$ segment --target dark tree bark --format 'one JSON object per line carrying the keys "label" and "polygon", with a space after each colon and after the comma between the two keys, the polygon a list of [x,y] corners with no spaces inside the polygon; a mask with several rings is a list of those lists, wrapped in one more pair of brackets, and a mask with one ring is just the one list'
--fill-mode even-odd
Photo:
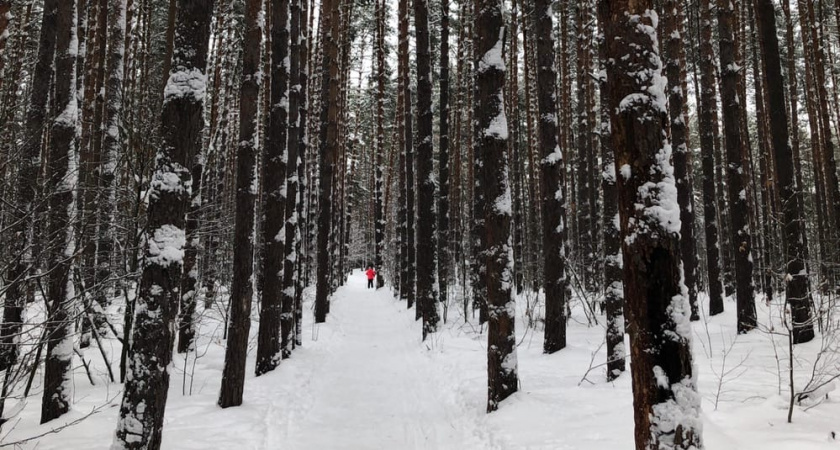
{"label": "dark tree bark", "polygon": [[486,200],[484,210],[475,212],[485,217],[485,233],[483,255],[486,267],[485,277],[489,326],[488,331],[488,395],[487,412],[498,410],[499,403],[518,390],[515,326],[515,303],[513,295],[513,270],[511,228],[512,211],[507,152],[508,128],[504,110],[503,93],[505,82],[505,65],[503,55],[505,31],[501,0],[480,0],[476,3],[475,80],[475,154],[481,156],[482,163],[481,170],[482,186]]}
{"label": "dark tree bark", "polygon": [[186,210],[188,199],[187,188],[192,180],[188,168],[194,154],[199,151],[201,143],[205,72],[212,11],[212,0],[179,0],[176,22],[175,42],[168,82],[164,91],[161,118],[162,145],[157,155],[148,210],[148,234],[145,252],[145,263],[139,287],[131,338],[132,344],[128,358],[126,382],[113,448],[128,449],[160,449],[165,409],[169,384],[168,366],[172,359],[173,329],[182,268],[181,258],[185,242]]}
{"label": "dark tree bark", "polygon": [[74,321],[72,317],[76,299],[71,274],[72,259],[75,253],[75,196],[78,160],[76,135],[78,123],[78,105],[76,95],[76,67],[77,45],[76,0],[58,2],[55,18],[55,59],[53,65],[53,83],[45,191],[49,198],[48,202],[49,208],[47,232],[51,245],[48,251],[50,265],[46,298],[47,320],[45,332],[47,347],[44,369],[44,384],[41,408],[41,424],[56,419],[70,410],[73,394],[72,376],[74,349]]}
{"label": "dark tree bark", "polygon": [[97,213],[96,246],[96,268],[94,284],[98,306],[103,309],[93,313],[100,335],[107,333],[107,327],[104,323],[103,311],[109,304],[108,280],[112,275],[111,261],[115,237],[112,230],[116,198],[115,183],[118,161],[122,152],[121,129],[122,125],[124,60],[126,17],[126,0],[110,0],[108,4],[107,40],[108,50],[106,71],[104,132],[99,175],[99,196],[95,206]]}
{"label": "dark tree bark", "polygon": [[317,272],[315,310],[315,323],[324,323],[329,309],[330,286],[329,282],[330,260],[328,249],[332,224],[333,204],[332,196],[333,184],[333,173],[339,146],[338,138],[339,94],[341,81],[339,72],[341,62],[339,58],[340,14],[341,0],[328,0],[321,5],[322,38],[321,83],[319,133],[319,150],[320,156],[319,179],[319,212],[317,236]]}
{"label": "dark tree bark", "polygon": [[242,63],[242,79],[240,87],[239,132],[237,155],[235,197],[235,215],[233,253],[233,274],[230,295],[228,334],[221,388],[218,404],[223,408],[242,405],[248,341],[251,321],[250,317],[253,294],[255,223],[255,204],[257,191],[256,168],[259,145],[257,131],[260,119],[258,114],[261,83],[260,51],[262,47],[262,24],[260,0],[247,0],[245,4],[245,24]]}
{"label": "dark tree bark", "polygon": [[724,309],[721,257],[718,232],[717,203],[717,189],[715,179],[715,142],[717,134],[717,104],[715,82],[715,70],[712,32],[713,20],[710,0],[699,0],[701,30],[699,38],[700,46],[700,83],[699,128],[701,159],[703,177],[702,188],[703,192],[704,220],[708,284],[707,291],[709,298],[709,314],[713,316],[722,313]]}
{"label": "dark tree bark", "polygon": [[437,296],[435,282],[436,268],[435,264],[436,244],[434,232],[436,219],[435,202],[435,184],[433,176],[433,122],[430,43],[428,19],[428,0],[413,0],[415,16],[416,53],[417,71],[417,124],[418,128],[417,147],[417,237],[415,270],[417,295],[417,306],[421,313],[423,321],[423,340],[428,334],[437,331],[439,318],[437,306]]}
{"label": "dark tree bark", "polygon": [[674,163],[674,175],[677,186],[681,225],[680,236],[680,244],[685,284],[688,290],[691,309],[691,321],[700,319],[697,301],[697,267],[698,263],[694,230],[694,215],[692,159],[688,144],[688,131],[686,114],[685,85],[685,54],[682,37],[685,33],[682,3],[677,0],[666,0],[664,7],[667,14],[665,18],[664,35],[668,36],[665,46],[666,60],[666,72],[669,82],[669,103],[671,135]]}
{"label": "dark tree bark", "polygon": [[289,87],[288,135],[286,174],[285,184],[286,188],[284,255],[281,306],[281,349],[283,358],[289,358],[296,343],[297,313],[297,295],[298,285],[297,280],[301,278],[297,271],[300,243],[300,215],[299,208],[302,196],[301,182],[302,174],[301,150],[305,150],[301,133],[302,129],[300,125],[302,104],[301,75],[306,66],[301,64],[302,59],[301,46],[301,4],[307,0],[293,0],[290,5]]}
{"label": "dark tree bark", "polygon": [[626,369],[626,350],[624,345],[625,329],[624,306],[624,294],[622,278],[622,262],[620,228],[620,220],[618,210],[618,198],[614,150],[611,145],[610,107],[609,106],[610,96],[605,64],[606,46],[602,36],[600,44],[601,60],[605,62],[600,78],[600,107],[601,121],[599,129],[602,160],[601,184],[603,193],[603,210],[602,221],[605,297],[604,302],[607,324],[605,340],[607,345],[607,380],[612,381],[619,377]]}
{"label": "dark tree bark", "polygon": [[287,340],[286,334],[281,332],[281,316],[285,308],[291,312],[291,298],[283,295],[284,284],[283,279],[286,231],[294,231],[292,227],[285,228],[287,203],[286,190],[288,149],[289,101],[289,33],[289,0],[271,0],[270,49],[266,57],[271,58],[270,91],[271,97],[268,124],[265,134],[265,146],[262,157],[262,195],[264,220],[262,228],[264,246],[261,261],[264,278],[264,284],[260,306],[260,318],[257,351],[256,374],[261,375],[275,369],[280,362],[282,343]]}
{"label": "dark tree bark", "polygon": [[450,217],[449,213],[450,205],[449,199],[450,181],[449,154],[450,140],[449,136],[450,130],[449,120],[450,110],[449,100],[450,96],[449,27],[449,0],[441,0],[440,48],[439,115],[439,187],[437,217],[437,264],[440,302],[446,305],[448,301],[450,254],[449,239]]}
{"label": "dark tree bark", "polygon": [[537,73],[539,154],[542,158],[541,163],[541,199],[543,210],[543,276],[545,295],[545,320],[544,353],[552,353],[566,347],[566,290],[567,286],[565,242],[566,236],[566,205],[563,187],[563,177],[566,169],[563,152],[557,140],[557,110],[555,57],[550,0],[535,0],[533,16],[533,35],[536,39]]}
{"label": "dark tree bark", "polygon": [[657,31],[658,16],[653,10],[653,1],[600,0],[599,13],[604,23],[611,118],[612,146],[619,171],[617,175],[626,303],[630,326],[636,450],[647,450],[660,448],[697,449],[703,448],[700,428],[700,401],[692,371],[690,308],[687,290],[682,282],[679,236],[680,224],[676,184],[672,174],[666,85],[659,53]]}
{"label": "dark tree bark", "polygon": [[784,253],[786,264],[786,300],[791,308],[792,334],[794,343],[808,342],[814,338],[814,330],[811,315],[811,295],[809,290],[807,269],[804,260],[804,217],[801,208],[802,202],[797,200],[801,188],[796,185],[793,170],[792,154],[789,141],[787,117],[785,106],[784,81],[782,76],[773,2],[769,0],[755,0],[755,12],[759,29],[759,38],[763,55],[763,65],[767,87],[771,134],[773,150],[776,162],[776,180],[781,199],[784,241]]}
{"label": "dark tree bark", "polygon": [[376,0],[376,33],[375,37],[376,81],[376,123],[374,156],[376,160],[375,175],[375,201],[374,205],[375,237],[375,254],[374,263],[376,271],[376,283],[377,289],[384,287],[385,282],[382,274],[383,270],[383,259],[385,235],[385,229],[383,197],[383,171],[385,148],[384,140],[385,136],[384,123],[385,76],[385,45],[384,40],[386,16],[384,0]]}
{"label": "dark tree bark", "polygon": [[14,224],[9,230],[10,235],[15,237],[11,242],[10,252],[13,258],[9,266],[3,313],[3,321],[0,330],[0,349],[2,357],[0,367],[6,369],[12,366],[17,360],[19,348],[14,344],[15,338],[21,331],[23,310],[26,300],[25,295],[26,277],[33,261],[34,231],[37,212],[36,198],[39,188],[38,182],[41,166],[41,146],[52,73],[52,65],[55,52],[56,38],[55,32],[56,28],[58,0],[44,0],[36,63],[31,83],[30,95],[25,119],[24,134],[26,138],[21,146],[16,183],[15,202],[16,215]]}
{"label": "dark tree bark", "polygon": [[738,66],[740,59],[738,46],[734,34],[738,20],[737,11],[739,0],[718,0],[717,4],[721,79],[721,102],[723,111],[724,139],[726,150],[726,169],[728,198],[733,251],[734,255],[738,332],[745,333],[755,328],[757,321],[754,298],[754,284],[752,274],[753,262],[751,252],[751,238],[749,223],[747,192],[749,181],[743,159],[743,139],[740,124],[745,105],[741,105],[738,99],[738,92],[742,79],[742,71]]}

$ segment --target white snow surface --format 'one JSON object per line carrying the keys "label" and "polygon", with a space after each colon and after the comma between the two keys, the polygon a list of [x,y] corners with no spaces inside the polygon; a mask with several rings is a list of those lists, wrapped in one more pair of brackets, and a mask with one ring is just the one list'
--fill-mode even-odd
{"label": "white snow surface", "polygon": [[[243,406],[223,410],[216,406],[224,357],[221,322],[217,309],[198,311],[202,317],[196,354],[174,356],[163,437],[163,449],[278,449],[301,450],[340,449],[357,450],[448,449],[633,450],[632,398],[629,369],[611,384],[605,381],[605,367],[595,367],[583,380],[592,359],[596,366],[606,359],[602,326],[587,326],[581,303],[575,298],[568,330],[568,347],[550,356],[542,353],[542,331],[527,328],[522,317],[527,293],[517,297],[517,348],[520,391],[502,403],[498,411],[486,415],[486,331],[480,335],[476,317],[463,318],[455,299],[446,324],[426,342],[420,342],[421,326],[389,290],[367,290],[364,275],[356,271],[333,297],[327,324],[313,325],[311,308],[314,289],[305,291],[303,344],[273,372],[260,377],[253,376],[255,339],[251,340]],[[793,424],[786,424],[787,344],[785,338],[756,332],[736,337],[734,300],[726,299],[726,313],[692,323],[694,352],[699,384],[705,446],[711,450],[815,450],[840,448],[840,443],[829,438],[830,432],[839,430],[840,403],[828,392],[829,398],[818,405],[795,406]],[[100,351],[94,346],[83,350],[97,385],[91,386],[77,356],[74,365],[75,402],[70,413],[51,423],[39,426],[40,398],[36,395],[21,403],[16,397],[6,403],[13,416],[0,433],[0,446],[48,433],[13,449],[108,449],[113,439],[120,400],[120,384],[108,383]],[[796,347],[797,383],[803,387],[820,339]],[[120,349],[118,341],[109,339],[103,345],[116,371]],[[26,312],[27,320],[38,320],[44,312],[37,302]],[[48,432],[88,414],[96,407],[99,412],[54,434]],[[758,301],[758,317],[763,324],[771,320],[766,305]],[[714,406],[719,373],[726,373],[717,410]],[[116,303],[108,313],[117,321],[123,314]],[[32,388],[35,394],[42,392],[40,372]],[[777,373],[775,351],[780,355],[781,376]],[[734,340],[724,367],[723,354]],[[701,310],[707,310],[706,297],[701,295]]]}

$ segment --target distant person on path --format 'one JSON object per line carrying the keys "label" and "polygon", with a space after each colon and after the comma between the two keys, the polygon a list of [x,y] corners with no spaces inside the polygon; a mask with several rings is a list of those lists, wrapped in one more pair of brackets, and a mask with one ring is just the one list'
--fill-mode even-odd
{"label": "distant person on path", "polygon": [[368,289],[373,288],[374,286],[374,280],[376,275],[376,271],[370,266],[369,265],[365,273],[367,277],[368,281]]}

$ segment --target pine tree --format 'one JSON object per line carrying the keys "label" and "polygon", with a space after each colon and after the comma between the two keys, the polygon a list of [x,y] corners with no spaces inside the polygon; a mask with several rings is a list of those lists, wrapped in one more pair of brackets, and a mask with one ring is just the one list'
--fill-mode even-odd
{"label": "pine tree", "polygon": [[260,91],[262,83],[260,57],[263,30],[262,3],[258,0],[247,0],[245,4],[245,29],[242,58],[242,80],[240,86],[239,134],[237,154],[235,197],[235,215],[232,284],[230,290],[230,311],[225,358],[220,395],[218,403],[222,408],[242,405],[248,340],[251,321],[250,316],[253,293],[255,230],[255,204],[258,186],[256,170],[259,145],[258,124],[261,119],[258,114]]}
{"label": "pine tree", "polygon": [[782,203],[782,216],[784,232],[784,252],[786,264],[786,300],[791,308],[792,335],[794,343],[808,342],[814,338],[814,330],[811,315],[811,298],[806,267],[803,257],[804,250],[803,241],[805,231],[801,206],[803,202],[796,200],[801,188],[796,184],[793,174],[792,154],[789,141],[787,117],[785,107],[784,89],[775,19],[775,8],[770,0],[756,0],[755,9],[764,63],[764,71],[767,83],[768,101],[773,152],[776,160],[776,180]]}
{"label": "pine tree", "polygon": [[262,161],[262,194],[264,222],[262,228],[264,246],[261,261],[264,278],[264,287],[262,293],[258,339],[256,372],[259,376],[272,370],[280,363],[282,346],[281,317],[284,306],[291,310],[291,303],[282,304],[292,299],[283,295],[283,278],[286,232],[286,190],[288,153],[289,97],[289,4],[289,0],[273,0],[271,4],[270,37],[270,49],[266,57],[271,59],[270,90],[271,100]]}
{"label": "pine tree", "polygon": [[709,315],[713,316],[722,313],[724,308],[720,245],[718,240],[717,191],[715,168],[715,144],[717,133],[717,103],[715,85],[715,70],[712,31],[713,19],[710,0],[700,0],[699,5],[700,12],[701,32],[699,37],[700,47],[699,65],[700,69],[699,128],[701,159],[703,178],[702,182],[706,251],[707,275],[708,279],[707,294],[709,298]]}
{"label": "pine tree", "polygon": [[329,281],[330,261],[328,246],[333,225],[333,175],[338,155],[339,145],[338,137],[341,81],[340,76],[341,61],[339,57],[339,45],[341,25],[340,14],[342,0],[330,0],[321,4],[321,17],[322,27],[321,42],[323,54],[320,63],[321,81],[320,92],[319,145],[320,160],[319,169],[319,213],[317,231],[317,272],[315,310],[315,323],[324,323],[329,309],[330,285]]}
{"label": "pine tree", "polygon": [[182,268],[182,256],[185,243],[186,211],[191,178],[188,165],[200,148],[208,46],[212,8],[212,0],[178,0],[175,39],[169,76],[163,95],[163,107],[160,119],[162,144],[156,156],[148,210],[148,235],[144,252],[146,263],[143,269],[136,302],[136,312],[131,330],[131,354],[128,361],[125,391],[120,410],[115,440],[112,449],[160,449],[169,383],[168,366],[172,358],[173,330]]}
{"label": "pine tree", "polygon": [[436,267],[435,263],[436,245],[434,229],[436,221],[436,215],[434,199],[435,191],[435,181],[433,177],[433,128],[431,58],[427,0],[413,0],[415,16],[417,79],[417,125],[418,131],[416,157],[417,179],[417,238],[415,271],[416,275],[417,307],[421,313],[423,321],[423,338],[437,329],[439,319],[437,307],[437,295],[435,283]]}
{"label": "pine tree", "polygon": [[672,172],[666,85],[659,53],[658,16],[651,1],[600,0],[599,11],[605,32],[607,71],[611,116],[611,145],[615,153],[619,202],[626,303],[630,327],[636,449],[641,450],[660,448],[687,449],[702,449],[700,422],[700,401],[692,371],[690,308],[687,289],[683,283],[679,238],[680,224],[676,185]]}
{"label": "pine tree", "polygon": [[440,34],[439,113],[439,181],[437,219],[437,264],[440,302],[444,305],[448,304],[450,254],[450,239],[449,235],[450,223],[450,204],[449,200],[450,182],[450,170],[449,166],[450,152],[450,126],[449,122],[450,112],[450,103],[449,20],[449,0],[441,0]]}
{"label": "pine tree", "polygon": [[541,164],[541,198],[543,210],[543,275],[546,307],[544,352],[552,353],[566,347],[566,287],[567,283],[566,266],[566,207],[563,182],[563,175],[566,169],[563,152],[557,140],[557,106],[555,90],[557,76],[555,68],[554,45],[550,0],[535,0],[533,22],[534,35],[536,39],[536,50],[538,71],[536,75],[539,115],[538,127]]}
{"label": "pine tree", "polygon": [[44,369],[44,388],[42,396],[41,424],[55,419],[69,411],[73,392],[72,380],[74,339],[74,322],[72,318],[76,305],[74,286],[71,276],[72,259],[75,252],[75,199],[78,159],[76,135],[78,123],[78,107],[76,95],[76,54],[77,44],[76,1],[64,1],[57,4],[55,19],[55,58],[53,66],[53,95],[51,103],[47,169],[45,181],[49,207],[47,234],[54,241],[48,251],[50,264],[46,301],[47,309],[47,323],[45,332],[47,347]]}
{"label": "pine tree", "polygon": [[663,9],[669,13],[665,16],[664,35],[668,36],[665,46],[666,60],[666,72],[669,82],[669,104],[671,136],[674,161],[674,174],[677,185],[681,224],[680,237],[680,245],[683,264],[684,280],[689,293],[689,299],[691,307],[691,320],[699,320],[699,310],[697,302],[697,267],[698,263],[694,231],[694,215],[692,158],[689,150],[685,92],[685,54],[682,37],[685,33],[684,16],[681,2],[676,0],[667,0]]}
{"label": "pine tree", "polygon": [[727,184],[733,252],[735,256],[737,319],[739,333],[745,333],[755,328],[757,322],[754,299],[754,287],[752,273],[751,235],[749,227],[747,193],[749,182],[743,163],[744,146],[740,123],[745,106],[740,104],[737,93],[742,80],[742,71],[737,67],[740,60],[739,51],[734,32],[737,27],[739,0],[718,0],[717,5],[718,17],[719,49],[721,73],[721,96],[726,154],[726,166]]}
{"label": "pine tree", "polygon": [[511,231],[512,211],[507,152],[508,128],[503,99],[506,68],[503,56],[505,30],[501,0],[480,0],[476,3],[475,80],[475,155],[481,155],[480,175],[485,198],[484,209],[475,212],[484,216],[486,233],[482,243],[482,255],[486,269],[484,275],[486,288],[488,316],[488,395],[487,412],[498,410],[499,403],[517,391],[518,384],[515,328],[515,303],[513,295],[513,261]]}
{"label": "pine tree", "polygon": [[383,259],[385,235],[385,229],[383,197],[383,171],[385,148],[384,111],[385,89],[385,45],[384,40],[386,15],[384,0],[377,0],[376,4],[375,45],[375,59],[376,65],[375,69],[376,85],[376,115],[375,146],[374,151],[376,160],[375,175],[375,201],[374,205],[375,239],[375,253],[374,264],[376,269],[377,279],[376,283],[377,289],[384,287],[383,266]]}

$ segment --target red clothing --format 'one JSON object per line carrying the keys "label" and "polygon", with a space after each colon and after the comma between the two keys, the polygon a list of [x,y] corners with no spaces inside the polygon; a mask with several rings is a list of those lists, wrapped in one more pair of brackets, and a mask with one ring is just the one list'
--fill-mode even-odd
{"label": "red clothing", "polygon": [[370,268],[365,272],[367,276],[368,281],[369,280],[373,280],[375,277],[376,273],[373,268]]}

